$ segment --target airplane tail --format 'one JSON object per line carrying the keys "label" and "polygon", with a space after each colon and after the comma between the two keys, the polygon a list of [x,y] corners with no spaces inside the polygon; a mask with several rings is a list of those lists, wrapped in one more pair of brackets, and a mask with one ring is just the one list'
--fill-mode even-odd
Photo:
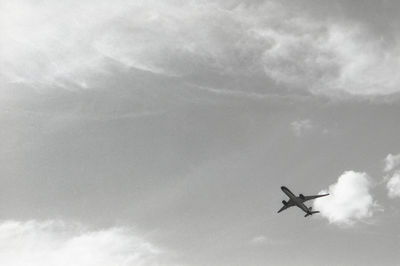
{"label": "airplane tail", "polygon": [[305,217],[315,214],[320,212],[318,211],[312,211],[312,207],[309,207],[309,210],[304,217]]}
{"label": "airplane tail", "polygon": [[319,211],[311,211],[307,213],[304,217],[306,217],[314,214],[319,213]]}

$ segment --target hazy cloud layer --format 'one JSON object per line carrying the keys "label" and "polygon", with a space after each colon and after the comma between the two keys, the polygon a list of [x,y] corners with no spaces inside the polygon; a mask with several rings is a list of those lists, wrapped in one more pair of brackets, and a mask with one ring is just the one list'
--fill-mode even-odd
{"label": "hazy cloud layer", "polygon": [[26,222],[10,221],[2,221],[0,225],[0,264],[10,266],[21,266],[25,265],[36,266],[77,266],[139,266],[168,265],[162,262],[160,250],[152,244],[140,237],[135,236],[131,231],[121,228],[111,228],[95,231],[88,231],[76,225],[68,225],[59,221],[49,221],[45,222],[31,221]]}
{"label": "hazy cloud layer", "polygon": [[[265,84],[265,89],[280,88],[298,89],[316,94],[339,95],[343,93],[357,95],[386,95],[399,91],[400,79],[397,74],[400,69],[400,54],[397,35],[388,40],[382,36],[378,39],[370,29],[370,25],[361,21],[332,16],[326,19],[293,10],[291,5],[276,1],[254,1],[250,3],[237,1],[128,1],[120,0],[111,4],[106,1],[61,2],[43,1],[36,3],[21,0],[17,1],[1,1],[1,26],[0,65],[3,70],[0,79],[3,84],[12,82],[33,84],[36,88],[61,87],[72,90],[96,87],[96,75],[114,74],[109,62],[115,62],[127,69],[138,69],[162,76],[175,77],[189,83],[206,83],[213,86],[221,84],[220,80],[227,80],[248,78],[252,81],[240,90],[253,91],[258,83]],[[275,85],[268,84],[268,80],[274,81]]]}
{"label": "hazy cloud layer", "polygon": [[329,193],[330,195],[326,197],[316,199],[314,202],[314,208],[322,213],[320,214],[332,223],[347,225],[351,225],[358,221],[371,217],[373,214],[374,208],[376,204],[370,190],[372,184],[367,174],[362,172],[346,171],[339,177],[337,182],[329,186],[328,190],[324,190],[320,193]]}

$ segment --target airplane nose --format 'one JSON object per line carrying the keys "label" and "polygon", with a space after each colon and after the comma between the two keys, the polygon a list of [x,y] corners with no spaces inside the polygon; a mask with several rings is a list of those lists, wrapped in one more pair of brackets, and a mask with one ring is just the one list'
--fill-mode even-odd
{"label": "airplane nose", "polygon": [[281,186],[281,190],[284,191],[282,190],[288,189],[284,186]]}

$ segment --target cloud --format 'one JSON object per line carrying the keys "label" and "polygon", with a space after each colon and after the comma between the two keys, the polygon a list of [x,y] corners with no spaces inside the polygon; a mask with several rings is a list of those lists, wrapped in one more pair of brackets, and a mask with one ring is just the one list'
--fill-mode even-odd
{"label": "cloud", "polygon": [[273,246],[280,245],[285,245],[289,243],[288,240],[280,239],[276,239],[262,235],[257,235],[250,239],[249,244],[253,246],[260,246],[269,245]]}
{"label": "cloud", "polygon": [[326,197],[316,199],[313,205],[316,210],[320,211],[321,215],[329,220],[330,223],[342,225],[352,225],[359,221],[361,221],[372,216],[377,205],[372,196],[370,190],[372,185],[369,177],[365,172],[346,171],[338,178],[337,182],[329,186],[328,190],[321,191],[321,193],[329,193],[330,195]]}
{"label": "cloud", "polygon": [[388,154],[386,158],[384,160],[385,165],[384,167],[384,171],[387,172],[391,171],[392,170],[397,167],[400,163],[400,154],[395,155],[389,154]]}
{"label": "cloud", "polygon": [[314,126],[311,120],[309,119],[306,119],[302,120],[294,121],[290,124],[293,132],[297,137],[299,137],[303,135],[307,132],[313,129]]}
{"label": "cloud", "polygon": [[168,265],[162,262],[162,253],[160,249],[142,238],[134,235],[130,230],[123,228],[110,228],[102,230],[92,231],[85,230],[81,226],[73,225],[68,225],[59,221],[49,221],[45,222],[31,221],[24,222],[12,221],[4,221],[0,223],[0,264],[10,266],[23,266],[27,265],[34,266],[77,266],[137,266]]}
{"label": "cloud", "polygon": [[387,46],[384,40],[374,40],[363,25],[349,22],[345,23],[332,21],[328,22],[314,21],[309,18],[293,18],[285,28],[278,34],[268,29],[266,34],[271,35],[275,43],[274,47],[264,52],[264,67],[267,74],[280,82],[288,84],[293,87],[308,88],[313,93],[334,96],[345,94],[366,96],[371,95],[385,95],[398,92],[399,79],[393,76],[400,67],[400,50],[396,47]]}
{"label": "cloud", "polygon": [[267,239],[264,235],[258,235],[260,236],[256,236],[251,239],[250,243],[254,245],[261,245],[265,243]]}
{"label": "cloud", "polygon": [[[383,182],[386,182],[386,187],[388,191],[388,197],[394,199],[392,198],[400,197],[400,171],[396,170],[391,177],[387,176],[383,177]],[[389,172],[396,169],[400,164],[400,154],[392,155],[394,154],[388,154],[384,160],[384,169],[382,169],[386,172]]]}
{"label": "cloud", "polygon": [[[228,80],[239,77],[243,77],[264,82],[265,77],[275,82],[275,86],[306,91],[319,95],[388,95],[399,91],[400,79],[397,74],[400,69],[400,50],[397,44],[400,36],[394,36],[391,41],[373,35],[366,24],[356,21],[331,18],[322,20],[305,12],[294,12],[289,5],[275,1],[263,1],[248,3],[240,1],[134,1],[118,0],[113,2],[86,0],[76,3],[72,1],[58,2],[45,0],[35,4],[25,0],[1,1],[0,15],[2,19],[0,26],[0,66],[3,70],[0,79],[3,85],[12,82],[34,84],[36,88],[88,89],[96,86],[96,75],[105,75],[113,71],[110,62],[116,62],[122,67],[128,69],[135,68],[158,75],[179,78],[190,83],[212,83],[221,78]],[[243,90],[254,91],[250,82]]]}
{"label": "cloud", "polygon": [[388,195],[391,199],[392,198],[400,197],[400,172],[398,171],[396,171],[393,175],[393,176],[389,178],[387,182],[386,187],[388,191]]}

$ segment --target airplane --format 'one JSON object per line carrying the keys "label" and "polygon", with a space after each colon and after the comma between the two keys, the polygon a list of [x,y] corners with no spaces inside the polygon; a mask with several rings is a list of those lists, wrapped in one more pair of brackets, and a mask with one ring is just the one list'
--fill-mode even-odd
{"label": "airplane", "polygon": [[284,210],[290,207],[295,206],[299,207],[302,210],[307,214],[303,217],[306,217],[312,215],[316,213],[319,213],[319,211],[313,211],[311,206],[308,208],[304,203],[304,202],[329,195],[329,194],[316,195],[308,196],[304,196],[303,194],[299,194],[297,198],[287,187],[283,186],[282,185],[281,190],[289,197],[289,201],[287,201],[283,200],[282,202],[284,206],[280,209],[279,209],[277,213],[279,213]]}

